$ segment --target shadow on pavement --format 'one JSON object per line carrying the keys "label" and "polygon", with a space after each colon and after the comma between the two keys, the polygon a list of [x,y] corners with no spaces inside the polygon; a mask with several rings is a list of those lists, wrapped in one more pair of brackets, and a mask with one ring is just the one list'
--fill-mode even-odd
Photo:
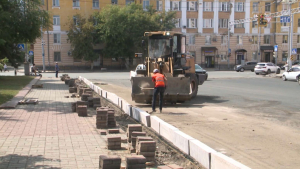
{"label": "shadow on pavement", "polygon": [[30,155],[24,155],[12,154],[8,154],[10,155],[1,156],[0,159],[0,168],[45,168],[60,169],[60,167],[54,167],[51,165],[44,165],[43,163],[45,162],[50,164],[55,162],[59,162],[62,160],[56,159],[46,158],[41,155],[34,156]]}

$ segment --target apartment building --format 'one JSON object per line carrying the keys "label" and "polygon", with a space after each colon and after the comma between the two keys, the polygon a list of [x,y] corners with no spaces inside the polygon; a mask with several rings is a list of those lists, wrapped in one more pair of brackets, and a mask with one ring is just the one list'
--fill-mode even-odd
{"label": "apartment building", "polygon": [[[72,18],[77,14],[88,16],[109,4],[124,5],[131,3],[137,3],[142,4],[145,11],[150,5],[158,11],[176,11],[176,17],[177,23],[174,31],[179,31],[185,33],[187,37],[187,49],[189,53],[195,56],[197,63],[204,67],[220,69],[225,69],[230,65],[231,66],[249,61],[275,62],[280,65],[286,62],[288,55],[288,29],[289,23],[280,23],[280,18],[272,18],[266,27],[258,27],[256,22],[246,23],[230,26],[230,46],[231,54],[228,58],[228,21],[232,21],[252,17],[256,14],[263,13],[274,13],[274,12],[288,9],[289,5],[284,4],[269,0],[202,0],[133,0],[50,0],[43,0],[44,4],[44,9],[49,11],[53,19],[53,28],[44,32],[43,39],[45,43],[45,61],[46,65],[53,66],[55,62],[60,62],[60,65],[73,66],[89,66],[90,63],[79,60],[74,60],[71,54],[71,49],[70,45],[67,41],[68,22],[72,21],[76,22],[76,18]],[[300,14],[294,14],[294,25],[293,48],[299,48],[300,48]],[[34,46],[35,58],[35,63],[42,66],[41,40],[38,38]],[[94,62],[94,66],[98,66],[104,62],[109,65],[116,65],[121,64],[112,59],[102,60],[99,53],[99,60]],[[274,44],[278,44],[278,58],[273,57]],[[295,2],[291,8],[297,8],[300,4]],[[299,60],[300,53],[299,49],[296,59]],[[98,51],[103,47],[99,46],[94,52]]]}
{"label": "apartment building", "polygon": [[[106,5],[115,4],[124,6],[128,3],[134,2],[133,1],[123,0],[42,0],[44,10],[48,10],[51,16],[52,21],[54,25],[48,30],[43,30],[44,51],[45,55],[45,64],[49,69],[53,69],[56,61],[64,69],[70,68],[70,69],[86,67],[90,67],[90,63],[86,61],[82,60],[74,59],[72,56],[70,43],[67,42],[67,32],[69,28],[69,22],[77,22],[75,15],[80,14],[87,17],[98,11]],[[100,51],[104,46],[96,46],[94,51],[99,54],[99,59],[94,62],[94,66],[99,66],[105,62],[107,66],[115,67],[119,67],[121,63],[118,59],[106,59],[104,58],[100,59]],[[41,39],[36,39],[36,43],[34,45],[34,51],[35,57],[34,61],[36,65],[40,67],[43,65],[42,52],[42,44]]]}

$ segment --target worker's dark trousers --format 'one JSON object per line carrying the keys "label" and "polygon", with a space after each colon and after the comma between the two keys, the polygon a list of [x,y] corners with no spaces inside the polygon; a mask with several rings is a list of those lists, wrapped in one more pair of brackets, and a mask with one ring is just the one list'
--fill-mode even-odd
{"label": "worker's dark trousers", "polygon": [[165,87],[155,87],[154,90],[152,102],[152,109],[154,112],[156,105],[156,99],[158,94],[160,94],[159,101],[159,106],[161,111],[162,109],[163,101],[163,97],[165,89]]}
{"label": "worker's dark trousers", "polygon": [[58,71],[56,71],[56,78],[58,78]]}

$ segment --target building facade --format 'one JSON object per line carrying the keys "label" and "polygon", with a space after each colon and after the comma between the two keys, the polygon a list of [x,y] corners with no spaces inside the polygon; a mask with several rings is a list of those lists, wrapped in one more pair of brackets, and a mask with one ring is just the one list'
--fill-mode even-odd
{"label": "building facade", "polygon": [[[91,64],[80,60],[74,60],[70,52],[71,47],[67,40],[68,21],[77,21],[72,17],[77,14],[88,16],[108,5],[112,4],[124,6],[131,3],[137,3],[142,4],[145,11],[149,5],[159,11],[176,11],[176,20],[178,21],[174,30],[182,32],[187,35],[187,49],[189,53],[195,56],[197,63],[204,67],[219,69],[232,69],[234,65],[243,63],[248,61],[267,62],[273,62],[279,65],[285,64],[288,56],[288,29],[289,23],[280,23],[280,18],[272,18],[266,27],[258,27],[256,21],[230,26],[230,37],[228,42],[228,22],[240,19],[250,18],[259,13],[272,13],[283,10],[289,9],[289,5],[279,3],[269,0],[197,0],[157,0],[83,0],[44,0],[45,4],[44,9],[49,11],[53,19],[53,28],[48,31],[44,31],[43,39],[46,43],[45,48],[45,61],[46,65],[54,65],[55,62],[61,62],[62,65],[71,66],[86,66]],[[293,38],[293,48],[300,48],[300,13],[294,15]],[[37,39],[34,46],[35,58],[36,65],[42,65],[41,39]],[[99,60],[93,64],[97,66],[104,62],[111,65],[120,63],[110,59],[105,60],[101,60],[99,55]],[[274,44],[278,46],[277,58],[273,57]],[[300,3],[293,3],[292,8],[298,8]],[[231,51],[230,57],[228,57],[228,44]],[[299,60],[300,50],[294,60]]]}

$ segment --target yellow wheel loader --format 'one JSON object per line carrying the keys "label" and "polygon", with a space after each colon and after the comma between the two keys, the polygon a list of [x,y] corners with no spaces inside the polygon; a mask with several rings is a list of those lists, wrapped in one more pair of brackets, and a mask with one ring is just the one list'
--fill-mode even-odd
{"label": "yellow wheel loader", "polygon": [[162,75],[163,73],[167,79],[167,86],[164,95],[164,101],[166,102],[175,103],[179,102],[181,103],[189,100],[197,95],[198,89],[198,85],[202,85],[205,80],[205,74],[195,74],[195,59],[191,56],[186,53],[186,36],[181,33],[177,32],[169,31],[159,31],[157,32],[145,32],[144,36],[148,37],[147,38],[148,51],[145,59],[144,68],[136,70],[136,74],[135,77],[131,77],[132,91],[132,99],[137,103],[151,103],[153,94],[154,84],[152,81],[153,70],[158,69]]}

